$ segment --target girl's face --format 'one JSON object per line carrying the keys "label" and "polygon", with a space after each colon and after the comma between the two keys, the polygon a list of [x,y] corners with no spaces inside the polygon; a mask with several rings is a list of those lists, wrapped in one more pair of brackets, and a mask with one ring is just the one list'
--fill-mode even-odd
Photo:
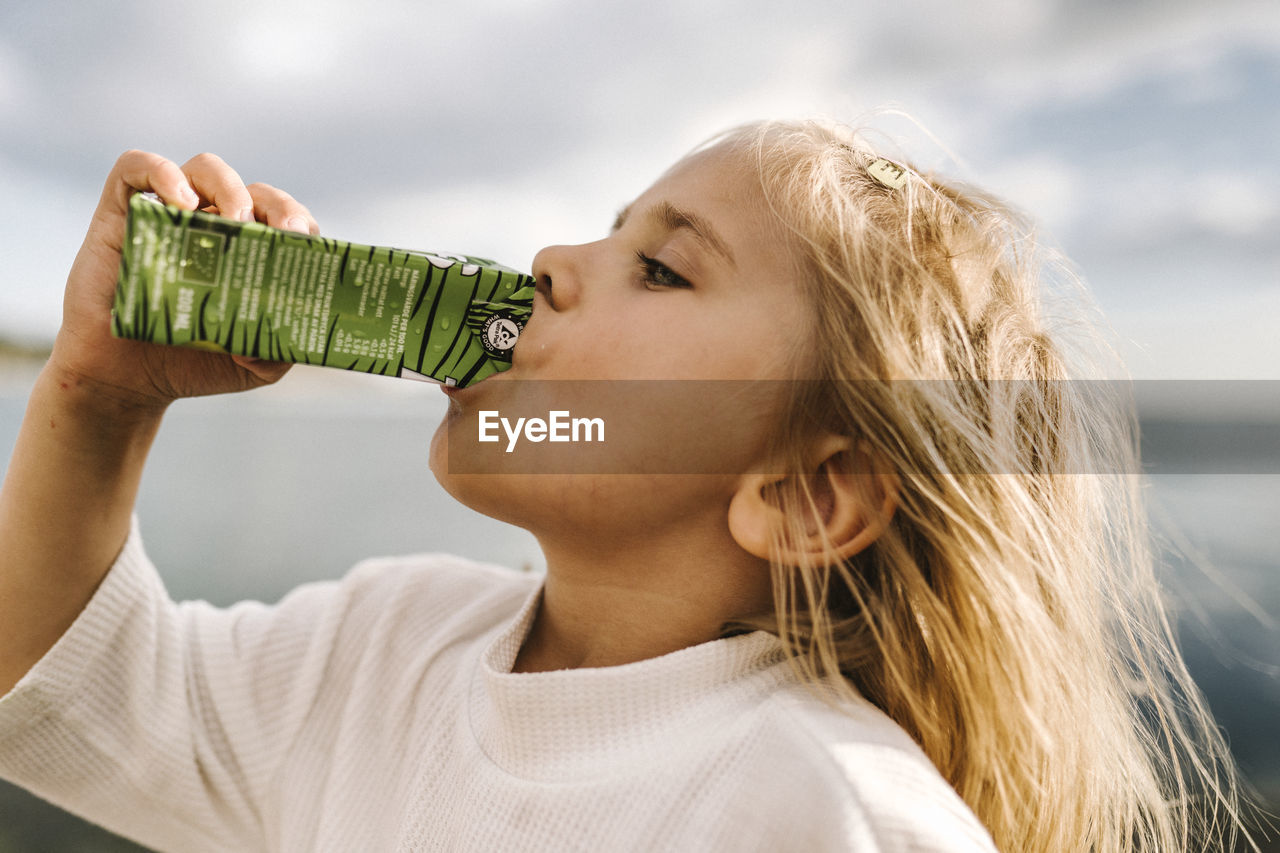
{"label": "girl's face", "polygon": [[[551,526],[575,524],[615,537],[638,531],[701,512],[710,503],[721,511],[739,476],[762,462],[767,431],[777,420],[785,383],[743,381],[791,379],[795,349],[803,348],[809,327],[790,251],[767,211],[756,182],[729,153],[714,148],[681,161],[623,211],[609,236],[585,245],[547,247],[536,256],[532,271],[538,282],[532,317],[519,338],[510,370],[463,390],[451,390],[449,411],[432,441],[432,469],[445,487],[467,505],[539,533]],[[536,443],[521,437],[511,453],[508,433],[494,425],[498,441],[480,442],[478,413],[495,412],[488,420],[547,417],[553,409],[604,421],[604,442]],[[716,476],[669,476],[715,470]],[[529,477],[510,473],[515,470],[548,472]]]}

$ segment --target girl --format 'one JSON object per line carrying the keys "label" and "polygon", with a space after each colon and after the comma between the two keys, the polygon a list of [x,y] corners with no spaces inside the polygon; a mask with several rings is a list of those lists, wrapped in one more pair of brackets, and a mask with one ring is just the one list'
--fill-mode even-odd
{"label": "girl", "polygon": [[[1034,248],[1020,223],[994,201],[882,159],[849,130],[813,123],[762,123],[732,131],[683,159],[623,211],[609,236],[590,245],[546,248],[533,261],[539,296],[508,373],[450,394],[450,410],[431,444],[433,473],[464,504],[532,531],[547,557],[541,581],[439,555],[366,562],[338,582],[305,585],[271,608],[249,602],[227,610],[169,601],[129,519],[143,462],[166,405],[182,396],[252,388],[280,378],[284,365],[112,339],[107,327],[128,195],[150,189],[171,203],[316,234],[316,221],[285,192],[241,179],[210,154],[178,166],[158,156],[129,151],[116,164],[68,282],[62,331],[33,393],[0,501],[0,774],[141,843],[172,850],[538,849],[1197,850],[1234,821],[1230,760],[1174,648],[1144,543],[1129,425],[1089,396],[1037,314]],[[527,475],[504,469],[500,446],[477,441],[476,414],[538,405],[549,380],[612,380],[564,385],[581,412],[627,380],[682,380],[680,388],[754,388],[747,406],[671,393],[660,404],[623,407],[622,439],[574,452],[595,454],[586,469]]]}

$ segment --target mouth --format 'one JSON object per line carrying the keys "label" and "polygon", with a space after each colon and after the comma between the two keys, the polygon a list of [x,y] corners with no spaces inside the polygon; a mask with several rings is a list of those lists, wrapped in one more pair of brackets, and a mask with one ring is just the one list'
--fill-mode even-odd
{"label": "mouth", "polygon": [[438,386],[444,395],[451,400],[465,401],[474,396],[476,392],[484,383],[483,381],[466,387],[453,386],[442,384]]}
{"label": "mouth", "polygon": [[514,370],[514,365],[503,371],[494,374],[480,381],[463,387],[454,385],[438,384],[437,386],[445,396],[452,400],[463,402],[473,399],[482,393],[484,389],[491,385],[513,378],[508,375]]}
{"label": "mouth", "polygon": [[454,385],[449,385],[441,384],[437,386],[450,402],[450,408],[455,408],[467,402],[472,396],[474,392],[483,382],[465,387],[461,387]]}

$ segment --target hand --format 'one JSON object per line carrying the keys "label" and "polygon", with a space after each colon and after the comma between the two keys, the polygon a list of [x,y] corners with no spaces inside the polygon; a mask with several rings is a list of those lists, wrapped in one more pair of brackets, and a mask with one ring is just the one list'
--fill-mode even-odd
{"label": "hand", "polygon": [[49,365],[70,383],[105,403],[132,408],[163,410],[174,398],[243,390],[275,382],[289,369],[289,364],[114,338],[110,331],[110,319],[130,196],[137,191],[153,191],[164,201],[187,210],[200,209],[243,221],[259,220],[275,227],[315,234],[319,228],[309,211],[285,192],[264,184],[245,185],[237,173],[214,154],[200,154],[181,166],[157,155],[134,150],[122,154],[110,173],[83,244],[70,271],[64,297],[63,320]]}

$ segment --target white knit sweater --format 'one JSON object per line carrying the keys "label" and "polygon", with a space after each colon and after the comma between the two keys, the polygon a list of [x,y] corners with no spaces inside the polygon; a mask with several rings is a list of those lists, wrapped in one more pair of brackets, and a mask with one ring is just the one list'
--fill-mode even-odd
{"label": "white knit sweater", "polygon": [[509,672],[538,602],[539,578],[441,555],[378,560],[357,565],[342,581],[304,585],[273,607],[251,602],[220,610],[202,602],[172,603],[135,533],[81,617],[0,704],[0,776],[144,845],[171,851],[624,850],[990,851],[987,833],[904,732],[868,703],[834,711],[805,692],[793,679],[773,637],[763,631],[720,640],[626,666],[526,674]]}

